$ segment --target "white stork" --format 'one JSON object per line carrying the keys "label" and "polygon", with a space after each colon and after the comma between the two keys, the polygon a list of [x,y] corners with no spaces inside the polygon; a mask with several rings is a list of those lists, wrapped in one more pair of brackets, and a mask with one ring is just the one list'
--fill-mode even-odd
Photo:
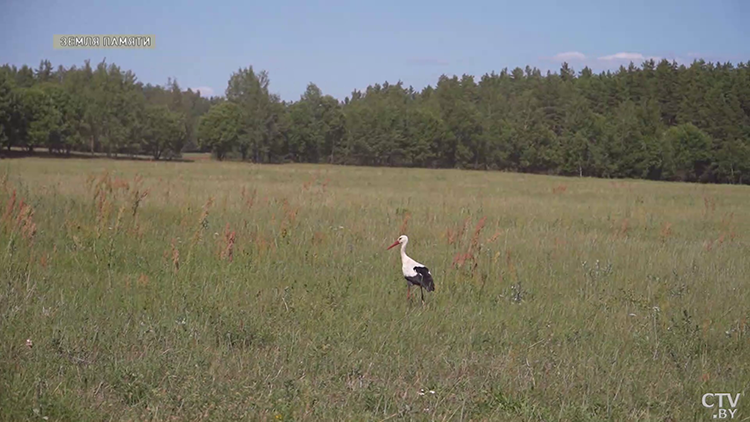
{"label": "white stork", "polygon": [[402,265],[402,273],[407,282],[407,300],[410,300],[410,290],[412,285],[416,285],[420,287],[422,303],[424,304],[424,299],[423,288],[429,292],[435,290],[434,281],[428,268],[422,264],[412,259],[404,252],[409,240],[406,235],[402,235],[391,245],[386,249],[390,249],[400,244],[401,246],[400,250]]}

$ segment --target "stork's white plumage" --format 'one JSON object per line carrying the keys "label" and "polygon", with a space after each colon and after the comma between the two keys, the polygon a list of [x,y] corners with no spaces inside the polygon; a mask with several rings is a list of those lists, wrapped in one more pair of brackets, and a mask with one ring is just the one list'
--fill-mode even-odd
{"label": "stork's white plumage", "polygon": [[386,249],[390,249],[400,244],[401,246],[400,250],[402,265],[402,273],[407,282],[407,301],[410,297],[410,289],[412,285],[416,285],[420,287],[422,301],[424,304],[424,299],[423,288],[429,292],[435,290],[434,281],[428,268],[410,257],[404,252],[409,240],[406,235],[402,235],[391,245]]}

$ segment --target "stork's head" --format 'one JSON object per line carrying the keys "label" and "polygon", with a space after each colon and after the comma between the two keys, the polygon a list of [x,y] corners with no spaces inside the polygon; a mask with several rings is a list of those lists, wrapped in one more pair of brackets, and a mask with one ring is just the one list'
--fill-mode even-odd
{"label": "stork's head", "polygon": [[405,235],[400,235],[397,240],[390,246],[386,249],[390,249],[400,244],[406,244],[408,241],[408,237]]}

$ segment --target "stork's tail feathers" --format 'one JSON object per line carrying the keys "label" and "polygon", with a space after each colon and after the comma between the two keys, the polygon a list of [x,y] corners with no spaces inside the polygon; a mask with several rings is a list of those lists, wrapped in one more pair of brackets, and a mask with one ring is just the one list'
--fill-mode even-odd
{"label": "stork's tail feathers", "polygon": [[434,282],[431,276],[431,275],[428,274],[424,279],[426,291],[431,292],[435,290],[435,287]]}

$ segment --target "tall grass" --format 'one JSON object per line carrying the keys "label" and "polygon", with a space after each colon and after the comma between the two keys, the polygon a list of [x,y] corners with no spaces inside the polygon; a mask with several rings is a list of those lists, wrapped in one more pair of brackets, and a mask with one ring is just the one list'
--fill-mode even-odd
{"label": "tall grass", "polygon": [[[739,418],[748,417],[748,353],[750,196],[746,187],[575,179],[496,173],[296,165],[261,166],[233,163],[162,163],[85,160],[18,159],[1,162],[0,199],[0,418],[6,420],[387,420],[703,420],[713,415],[700,404],[704,392],[740,393]],[[426,305],[406,300],[398,253],[384,249],[401,233],[410,235],[409,254],[430,267],[437,284]]]}

